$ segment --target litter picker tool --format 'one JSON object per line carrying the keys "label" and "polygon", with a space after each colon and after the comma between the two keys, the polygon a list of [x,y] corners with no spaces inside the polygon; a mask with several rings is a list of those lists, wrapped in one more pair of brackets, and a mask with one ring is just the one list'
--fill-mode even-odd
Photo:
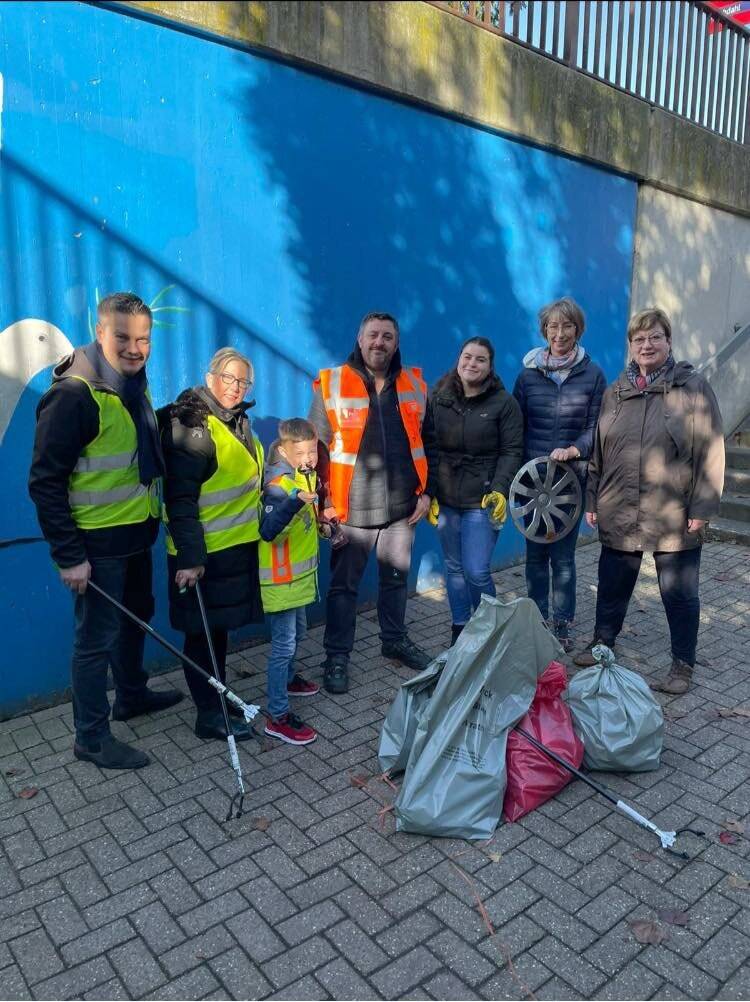
{"label": "litter picker tool", "polygon": [[[90,579],[87,585],[101,595],[144,631],[189,667],[200,674],[219,694],[223,704],[227,700],[240,709],[247,724],[251,723],[261,708],[252,704],[247,704],[216,677],[205,670],[120,602]],[[236,748],[232,757],[231,749],[234,744],[234,738],[229,727],[227,733],[231,736],[230,753],[232,760],[232,767],[237,777],[241,792],[232,798],[226,820],[231,820],[235,800],[240,797],[236,817],[240,818],[242,811],[242,799],[244,795],[244,788]],[[212,657],[215,665],[215,657],[211,646]]]}
{"label": "litter picker tool", "polygon": [[[237,809],[235,817],[238,819],[242,816],[245,791],[241,766],[224,693],[221,689],[217,689],[225,726],[230,762],[236,776],[238,791],[231,799],[226,820],[228,821],[232,818],[235,802],[237,800]],[[214,679],[223,687],[220,676],[200,582],[196,579],[194,586],[212,665]]]}
{"label": "litter picker tool", "polygon": [[687,852],[679,851],[674,847],[677,838],[680,834],[689,833],[700,837],[705,836],[705,832],[687,828],[682,828],[676,831],[663,831],[625,802],[617,798],[604,787],[584,774],[556,753],[549,749],[521,727],[517,726],[515,730],[522,735],[535,747],[544,754],[581,780],[615,806],[620,812],[640,826],[654,833],[660,840],[662,849],[684,860],[692,859]]}

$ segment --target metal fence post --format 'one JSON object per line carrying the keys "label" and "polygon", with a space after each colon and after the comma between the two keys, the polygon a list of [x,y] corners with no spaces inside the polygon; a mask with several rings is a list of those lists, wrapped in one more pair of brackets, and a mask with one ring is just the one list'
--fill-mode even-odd
{"label": "metal fence post", "polygon": [[570,0],[566,3],[565,18],[564,41],[563,58],[564,62],[570,66],[576,67],[577,63],[578,42],[579,30],[580,3],[576,0]]}

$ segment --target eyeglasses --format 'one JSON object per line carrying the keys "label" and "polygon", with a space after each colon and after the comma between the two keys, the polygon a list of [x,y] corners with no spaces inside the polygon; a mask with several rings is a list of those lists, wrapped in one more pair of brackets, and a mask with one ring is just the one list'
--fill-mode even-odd
{"label": "eyeglasses", "polygon": [[237,378],[228,373],[221,373],[220,376],[222,382],[225,386],[229,387],[236,384],[237,387],[244,392],[250,387],[251,383],[246,379]]}
{"label": "eyeglasses", "polygon": [[567,333],[575,332],[577,326],[572,322],[566,322],[562,324],[552,322],[546,325],[546,331],[551,334],[562,332]]}
{"label": "eyeglasses", "polygon": [[658,344],[667,339],[663,333],[655,333],[647,336],[637,336],[631,339],[631,344],[637,348],[642,348],[647,343],[654,345]]}

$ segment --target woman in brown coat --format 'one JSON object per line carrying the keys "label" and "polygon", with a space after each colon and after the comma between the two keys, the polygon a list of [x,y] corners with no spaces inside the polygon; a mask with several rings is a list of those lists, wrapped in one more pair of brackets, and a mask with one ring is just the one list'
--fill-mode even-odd
{"label": "woman in brown coat", "polygon": [[672,353],[671,321],[662,310],[648,309],[633,316],[627,329],[631,363],[604,395],[588,475],[585,518],[590,526],[598,526],[602,548],[599,562],[596,619],[593,644],[575,657],[575,664],[586,666],[594,663],[590,647],[600,642],[612,647],[622,627],[644,552],[653,552],[661,596],[669,624],[673,662],[666,678],[651,688],[678,695],[688,690],[694,666],[700,608],[698,590],[701,549],[708,519],[718,512],[724,477],[724,445],[721,416],[715,396],[705,379],[688,362],[675,362]]}

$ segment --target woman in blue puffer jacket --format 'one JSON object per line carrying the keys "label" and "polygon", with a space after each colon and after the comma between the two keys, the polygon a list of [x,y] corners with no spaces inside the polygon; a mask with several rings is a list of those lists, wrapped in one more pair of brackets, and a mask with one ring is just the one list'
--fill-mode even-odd
{"label": "woman in blue puffer jacket", "polygon": [[[524,463],[536,457],[547,457],[570,463],[584,486],[587,461],[590,455],[606,380],[602,369],[594,363],[579,343],[585,327],[585,316],[576,302],[567,297],[544,306],[539,314],[540,331],[547,345],[532,350],[523,358],[524,367],[518,377],[513,391],[524,417]],[[545,620],[549,620],[549,581],[551,564],[553,619],[553,630],[566,651],[571,650],[570,628],[575,616],[576,588],[575,549],[581,519],[569,534],[551,545],[527,540],[526,575],[528,594],[536,603]]]}

